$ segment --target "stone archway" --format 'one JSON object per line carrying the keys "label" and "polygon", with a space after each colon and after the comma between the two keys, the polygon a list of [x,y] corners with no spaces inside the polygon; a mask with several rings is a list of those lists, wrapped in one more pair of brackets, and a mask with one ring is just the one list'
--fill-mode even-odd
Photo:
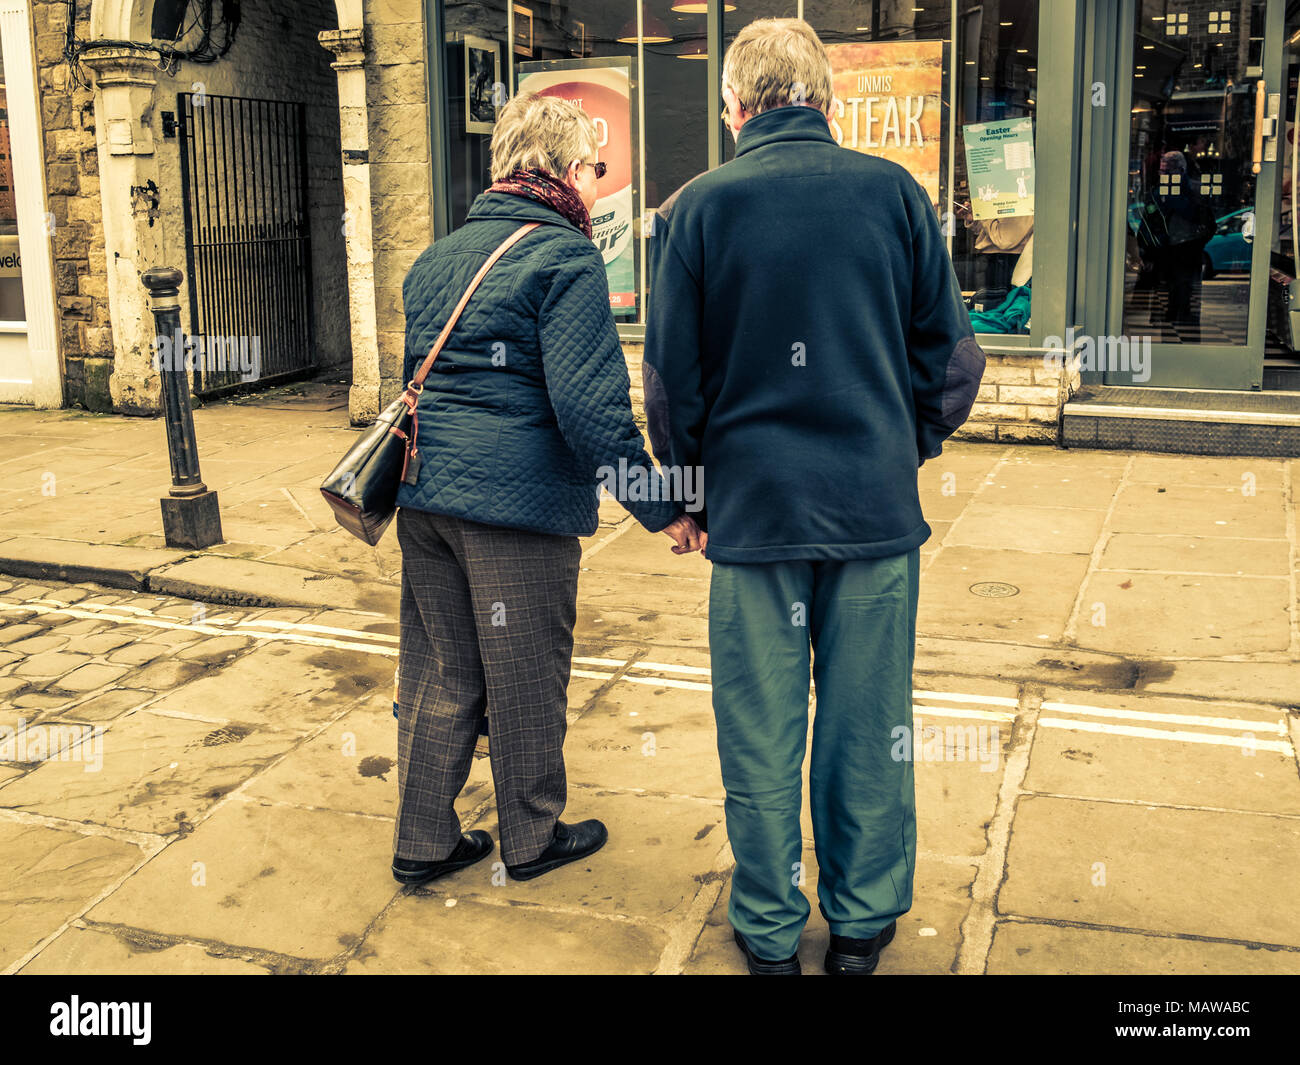
{"label": "stone archway", "polygon": [[[155,107],[170,109],[160,97],[158,65],[147,56],[106,42],[150,40],[153,0],[92,0],[83,66],[93,71],[95,122],[109,310],[112,325],[113,365],[108,384],[113,408],[124,413],[156,413],[160,404],[160,382],[153,365],[154,325],[139,275],[147,267],[161,264],[164,254],[177,254],[164,243],[164,226],[157,224],[159,190],[165,184],[155,141]],[[333,0],[339,29],[323,31],[319,41],[335,53],[340,105],[345,245],[353,383],[348,402],[353,423],[370,422],[378,412],[379,378],[370,223],[370,183],[365,151],[368,139],[365,88],[362,0]]]}

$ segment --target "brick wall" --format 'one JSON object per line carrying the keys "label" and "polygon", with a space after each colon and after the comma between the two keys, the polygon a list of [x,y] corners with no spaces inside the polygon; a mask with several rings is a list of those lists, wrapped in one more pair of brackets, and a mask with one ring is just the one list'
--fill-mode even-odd
{"label": "brick wall", "polygon": [[[48,208],[54,219],[53,249],[56,297],[65,377],[64,403],[99,411],[112,409],[107,382],[112,366],[113,340],[109,309],[92,90],[73,87],[63,57],[69,8],[65,0],[31,0],[46,163]],[[79,0],[77,7],[77,33],[81,39],[87,36],[91,0]]]}
{"label": "brick wall", "polygon": [[1060,367],[1047,367],[1041,352],[1030,354],[993,353],[986,350],[986,369],[975,404],[965,425],[954,434],[954,439],[1023,443],[1056,444],[1058,437],[1061,408],[1071,392],[1079,386],[1077,370],[1071,380]]}

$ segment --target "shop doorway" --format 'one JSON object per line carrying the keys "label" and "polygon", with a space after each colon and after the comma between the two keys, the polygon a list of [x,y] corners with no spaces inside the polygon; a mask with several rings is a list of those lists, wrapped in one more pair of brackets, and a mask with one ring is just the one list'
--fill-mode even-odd
{"label": "shop doorway", "polygon": [[1106,385],[1237,390],[1263,389],[1265,350],[1278,345],[1276,316],[1268,311],[1291,280],[1279,281],[1274,259],[1281,232],[1287,81],[1284,59],[1284,0],[1256,0],[1228,5],[1220,0],[1189,0],[1176,4],[1129,0],[1117,5],[1121,48],[1117,101],[1116,159],[1125,172],[1113,188],[1114,231],[1124,236],[1112,244],[1110,333],[1131,345],[1140,345],[1145,357],[1101,367]]}

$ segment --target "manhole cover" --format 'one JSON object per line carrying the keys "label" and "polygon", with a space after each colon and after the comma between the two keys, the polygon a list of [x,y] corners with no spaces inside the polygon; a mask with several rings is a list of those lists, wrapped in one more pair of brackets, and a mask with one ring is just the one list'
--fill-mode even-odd
{"label": "manhole cover", "polygon": [[990,598],[1000,598],[1018,595],[1020,589],[1012,584],[1001,582],[981,582],[970,586],[969,591],[978,596]]}

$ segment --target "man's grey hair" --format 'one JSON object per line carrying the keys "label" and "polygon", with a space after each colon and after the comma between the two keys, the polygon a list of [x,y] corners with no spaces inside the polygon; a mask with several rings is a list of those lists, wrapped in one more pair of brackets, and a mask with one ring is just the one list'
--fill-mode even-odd
{"label": "man's grey hair", "polygon": [[832,74],[828,54],[810,23],[798,18],[758,19],[744,27],[726,53],[723,70],[723,84],[730,86],[742,106],[752,114],[791,104],[806,104],[828,114],[833,100]]}
{"label": "man's grey hair", "polygon": [[494,182],[504,179],[517,169],[534,168],[544,170],[561,179],[573,161],[586,161],[597,152],[599,138],[595,124],[588,114],[572,102],[531,92],[520,92],[499,111],[491,142],[491,177]]}

